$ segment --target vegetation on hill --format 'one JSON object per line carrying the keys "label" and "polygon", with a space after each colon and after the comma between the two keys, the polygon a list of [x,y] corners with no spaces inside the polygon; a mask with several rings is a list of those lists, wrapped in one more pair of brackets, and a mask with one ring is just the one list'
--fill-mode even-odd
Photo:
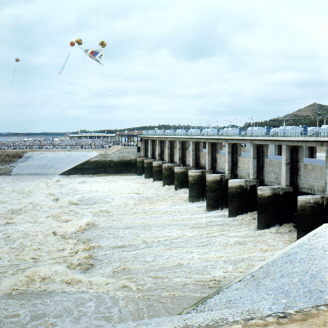
{"label": "vegetation on hill", "polygon": [[[328,123],[328,106],[316,103],[314,103],[307,106],[284,116],[260,122],[255,122],[256,126],[265,126],[278,127],[283,125],[287,125],[292,126],[290,125],[299,126],[299,125],[316,126],[318,125],[319,127],[325,123],[325,119],[327,118],[326,123]],[[245,128],[249,127],[252,123],[248,122],[244,124]]]}

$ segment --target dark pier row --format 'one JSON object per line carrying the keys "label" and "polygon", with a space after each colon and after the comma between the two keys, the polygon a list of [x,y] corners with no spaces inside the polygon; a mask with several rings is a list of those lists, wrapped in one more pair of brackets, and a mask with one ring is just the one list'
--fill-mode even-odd
{"label": "dark pier row", "polygon": [[[295,224],[300,238],[327,221],[328,213],[327,197],[328,193],[328,138],[302,137],[268,137],[224,136],[183,136],[141,135],[140,155],[144,160],[145,177],[151,177],[155,174],[154,181],[163,181],[163,185],[174,185],[176,190],[189,187],[189,202],[206,201],[206,211],[228,208],[230,218],[235,216],[254,211],[258,212],[257,229],[266,229],[276,225],[291,223]],[[319,146],[323,153],[320,158],[316,156]],[[146,174],[146,162],[149,162],[149,172],[153,168],[151,173]],[[314,207],[313,203],[320,202]]]}

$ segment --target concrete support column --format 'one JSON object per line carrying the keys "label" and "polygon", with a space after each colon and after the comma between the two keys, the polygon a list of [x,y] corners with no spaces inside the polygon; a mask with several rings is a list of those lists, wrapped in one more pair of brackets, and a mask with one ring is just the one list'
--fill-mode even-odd
{"label": "concrete support column", "polygon": [[192,169],[195,165],[195,143],[194,141],[190,141],[190,158],[189,165]]}
{"label": "concrete support column", "polygon": [[164,162],[160,161],[153,161],[153,181],[162,181],[163,179],[163,169],[162,167]]}
{"label": "concrete support column", "polygon": [[182,160],[181,157],[182,159],[181,148],[181,142],[182,141],[178,140],[176,142],[177,147],[176,150],[176,162],[177,164],[181,164]]}
{"label": "concrete support column", "polygon": [[248,199],[248,211],[251,212],[257,211],[257,189],[259,185],[259,181],[254,179],[253,180],[249,180]]}
{"label": "concrete support column", "polygon": [[321,196],[323,200],[324,208],[323,224],[324,223],[328,223],[328,196]]}
{"label": "concrete support column", "polygon": [[177,190],[187,188],[188,188],[188,168],[186,167],[176,167],[174,168],[174,172],[175,190]]}
{"label": "concrete support column", "polygon": [[148,154],[148,158],[151,159],[152,157],[152,152],[153,144],[151,139],[149,139],[148,143],[149,141],[148,149],[149,147]]}
{"label": "concrete support column", "polygon": [[160,141],[158,138],[156,141],[156,150],[155,159],[160,160]]}
{"label": "concrete support column", "polygon": [[206,171],[204,170],[189,170],[188,179],[189,177],[189,202],[195,202],[204,201],[206,196]]}
{"label": "concrete support column", "polygon": [[249,180],[243,179],[231,179],[228,183],[228,193],[229,213],[229,217],[236,217],[236,216],[244,214],[248,212],[248,198]]}
{"label": "concrete support column", "polygon": [[327,196],[328,194],[328,146],[325,146],[325,192]]}
{"label": "concrete support column", "polygon": [[257,229],[267,229],[272,227],[276,225],[279,214],[280,198],[280,191],[281,191],[280,187],[275,187],[266,186],[264,187],[258,187],[257,193],[258,195],[257,202],[258,214],[257,225]]}
{"label": "concrete support column", "polygon": [[295,223],[296,212],[296,208],[297,196],[293,191],[293,187],[267,186],[265,187],[258,187],[257,192],[258,192],[258,196],[257,200],[258,204],[258,208],[257,210],[258,214],[257,229],[267,229],[273,226],[278,225],[282,225],[288,223]]}
{"label": "concrete support column", "polygon": [[256,179],[257,175],[256,169],[257,167],[257,165],[256,160],[257,162],[256,155],[256,145],[255,145],[252,143],[250,143],[249,147],[249,151],[250,169],[250,179]]}
{"label": "concrete support column", "polygon": [[144,169],[145,177],[146,179],[150,179],[153,178],[153,161],[155,160],[151,159],[146,159],[144,162]]}
{"label": "concrete support column", "polygon": [[169,163],[170,147],[170,142],[169,140],[165,140],[165,148],[164,161],[168,163]]}
{"label": "concrete support column", "polygon": [[141,146],[141,155],[142,157],[146,157],[147,156],[145,152],[145,139],[142,139]]}
{"label": "concrete support column", "polygon": [[278,225],[282,225],[286,223],[295,223],[296,216],[297,210],[297,196],[292,187],[281,187],[280,199],[279,214],[277,217],[277,223]]}
{"label": "concrete support column", "polygon": [[163,164],[163,186],[170,185],[174,185],[174,170],[175,164],[171,164],[172,163],[168,164]]}
{"label": "concrete support column", "polygon": [[137,174],[138,176],[142,176],[144,173],[144,163],[145,159],[143,158],[137,158]]}
{"label": "concrete support column", "polygon": [[314,196],[298,196],[298,204],[296,225],[297,231],[297,239],[299,239],[320,226],[324,223],[324,199],[320,196]]}
{"label": "concrete support column", "polygon": [[227,142],[225,142],[225,174],[231,174],[231,148],[232,144]]}
{"label": "concrete support column", "polygon": [[212,144],[210,142],[206,142],[206,170],[210,170],[211,168],[211,164],[212,158],[211,160],[212,155],[212,151],[211,150]]}
{"label": "concrete support column", "polygon": [[284,187],[289,186],[290,178],[290,146],[284,145],[282,145],[282,150],[281,177],[281,186]]}
{"label": "concrete support column", "polygon": [[206,174],[206,211],[213,211],[222,209],[227,208],[228,190],[228,181],[225,174]]}

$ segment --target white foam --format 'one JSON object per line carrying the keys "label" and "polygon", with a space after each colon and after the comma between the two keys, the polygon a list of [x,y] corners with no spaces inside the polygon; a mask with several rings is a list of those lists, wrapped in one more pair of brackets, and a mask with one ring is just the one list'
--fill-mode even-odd
{"label": "white foam", "polygon": [[[291,225],[256,231],[256,212],[235,218],[228,218],[227,211],[206,212],[206,202],[188,203],[188,189],[175,191],[173,186],[162,187],[162,183],[134,176],[71,176],[44,177],[36,176],[0,176],[0,182],[0,212],[0,309],[6,309],[7,313],[20,314],[20,321],[28,326],[38,316],[45,327],[46,320],[57,327],[107,327],[111,324],[174,315],[231,280],[246,272],[295,240],[296,233]],[[12,318],[4,322],[15,327],[16,319]],[[28,304],[22,308],[12,300]],[[62,316],[54,316],[54,311]]]}

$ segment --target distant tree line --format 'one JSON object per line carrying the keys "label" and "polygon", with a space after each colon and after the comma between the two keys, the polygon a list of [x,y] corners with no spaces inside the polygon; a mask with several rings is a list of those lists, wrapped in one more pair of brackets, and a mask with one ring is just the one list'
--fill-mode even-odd
{"label": "distant tree line", "polygon": [[[293,126],[306,125],[309,127],[313,126],[317,126],[317,122],[319,127],[321,127],[324,123],[325,118],[322,116],[317,117],[303,116],[294,116],[296,117],[291,117],[283,119],[281,118],[277,119],[273,119],[257,122],[252,122],[253,126],[258,126],[263,127],[267,126],[274,127],[284,126],[284,122],[286,126]],[[246,129],[251,126],[251,122],[246,122],[243,127]],[[328,123],[328,117],[327,115],[326,124]]]}

